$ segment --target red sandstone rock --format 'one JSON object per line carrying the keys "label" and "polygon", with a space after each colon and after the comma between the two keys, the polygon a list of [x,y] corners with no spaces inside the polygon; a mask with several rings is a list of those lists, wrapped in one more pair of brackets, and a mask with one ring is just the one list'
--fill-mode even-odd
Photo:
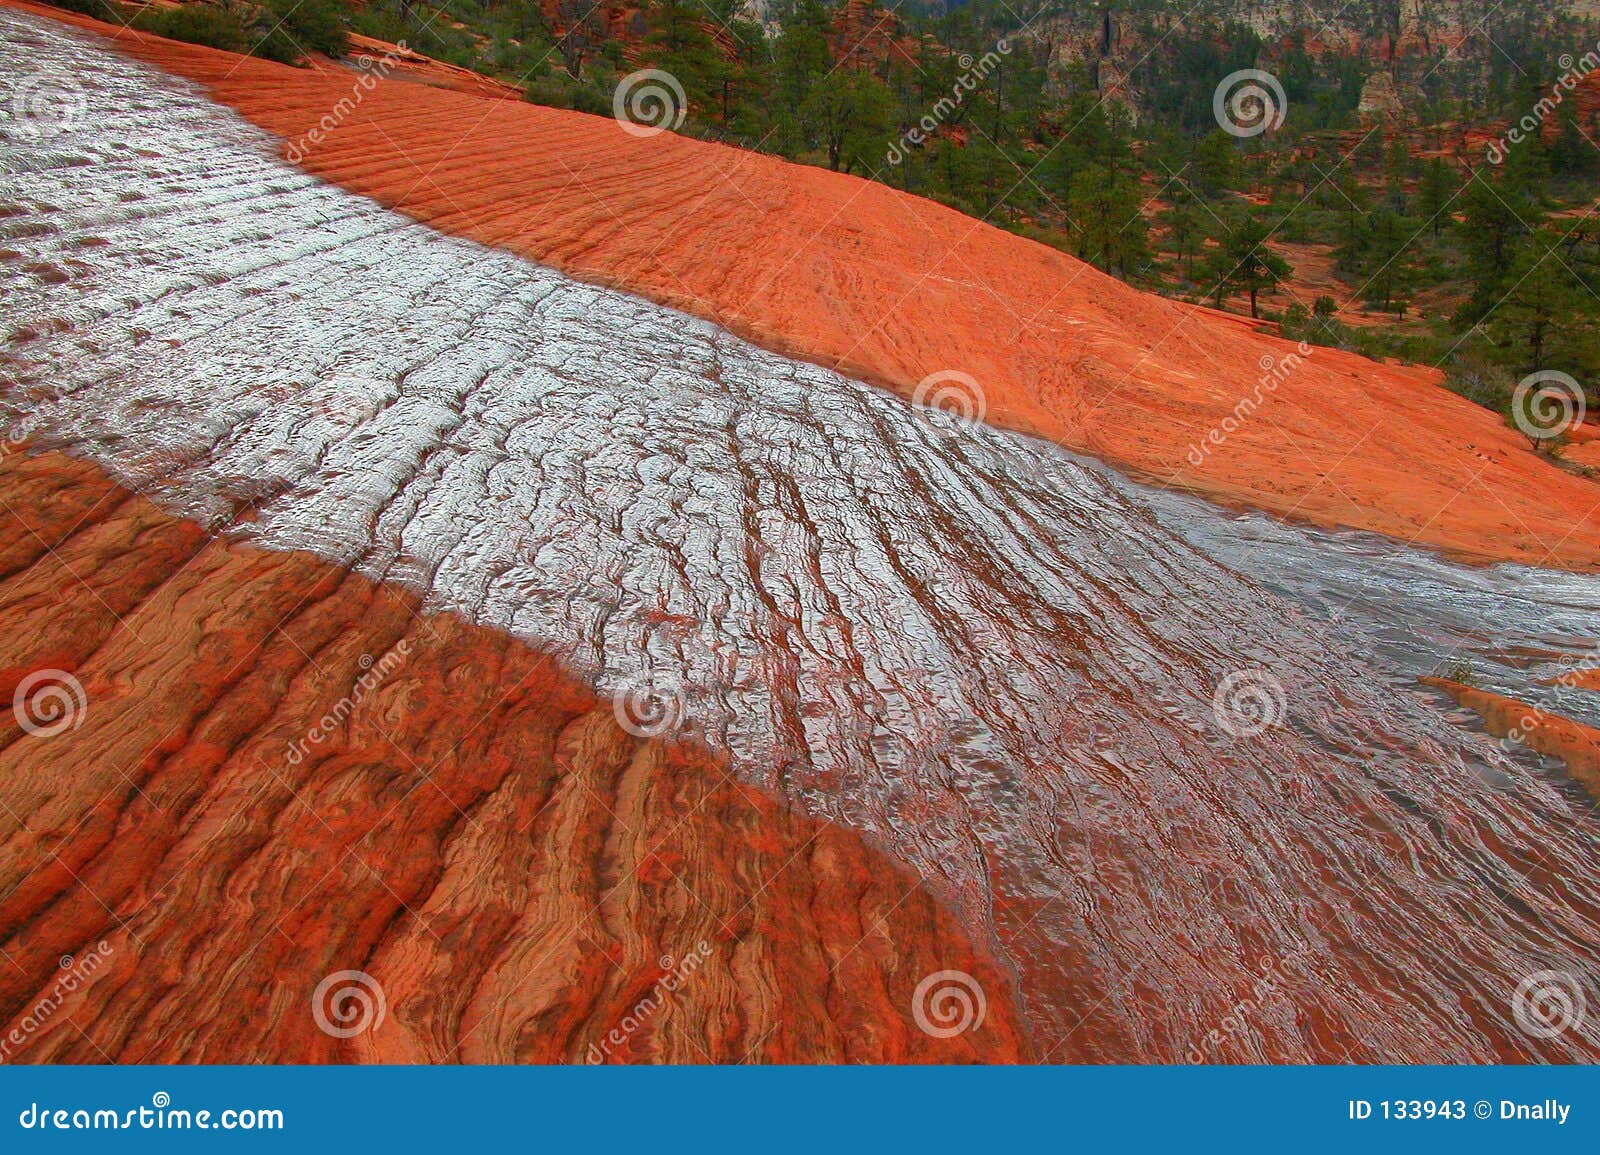
{"label": "red sandstone rock", "polygon": [[[111,484],[87,462],[16,454],[0,464],[0,599],[8,627],[0,641],[0,696],[47,667],[82,686],[71,724],[55,735],[25,733],[10,710],[0,717],[0,1040],[19,1030],[6,1061],[155,1062],[1012,1061],[1029,1055],[1004,977],[920,883],[847,831],[802,817],[735,780],[704,750],[629,737],[604,702],[523,644],[450,617],[421,614],[414,598],[306,556],[226,546]],[[988,999],[983,1024],[951,1039],[935,1038],[915,1025],[912,994],[925,975],[950,968],[974,975]],[[385,999],[384,1021],[343,1039],[318,1027],[312,999],[323,979],[348,971],[368,975]],[[94,972],[46,1016],[67,956]],[[343,1026],[326,998],[323,1018]]]}
{"label": "red sandstone rock", "polygon": [[1571,775],[1600,798],[1600,731],[1508,697],[1438,677],[1419,678],[1423,684],[1444,690],[1460,704],[1480,715],[1492,733],[1502,737],[1511,735],[1534,750],[1564,760]]}
{"label": "red sandstone rock", "polygon": [[[667,133],[641,140],[608,119],[405,83],[386,83],[372,93],[302,161],[306,168],[437,227],[705,316],[778,351],[815,360],[911,396],[930,374],[954,370],[980,383],[988,421],[1055,439],[1155,481],[1317,524],[1374,530],[1465,557],[1591,570],[1600,568],[1600,486],[1543,461],[1497,416],[1439,388],[1436,371],[1382,364],[1326,348],[1289,362],[1295,348],[1236,319],[1140,292],[1068,256],[882,185]],[[201,83],[259,125],[297,140],[347,93],[348,79],[174,43],[7,0],[112,35],[130,53]]]}

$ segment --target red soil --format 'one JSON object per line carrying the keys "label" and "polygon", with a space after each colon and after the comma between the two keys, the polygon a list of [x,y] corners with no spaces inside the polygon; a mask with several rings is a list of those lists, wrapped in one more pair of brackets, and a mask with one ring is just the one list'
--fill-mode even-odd
{"label": "red soil", "polygon": [[[24,733],[10,709],[0,721],[0,1060],[153,1062],[492,1061],[1010,1061],[1029,1056],[1006,980],[921,884],[849,832],[794,813],[729,776],[709,753],[624,734],[609,705],[522,644],[447,616],[424,616],[413,598],[306,556],[229,546],[116,487],[87,462],[15,453],[0,468],[1,697],[45,667],[71,674],[84,690],[78,728],[51,735]],[[985,1021],[955,1038],[933,1038],[915,1025],[912,995],[924,975],[952,968],[976,977],[988,999]],[[325,975],[361,970],[382,986],[388,1011],[376,1028],[341,1040],[317,1027],[311,999]],[[50,1005],[65,971],[95,961],[96,971],[59,1006]],[[326,717],[334,720],[326,740],[287,753]],[[677,991],[662,998],[656,986],[671,971]]]}
{"label": "red soil", "polygon": [[[1137,291],[1065,255],[883,185],[667,133],[637,139],[608,119],[406,83],[383,83],[301,161],[310,170],[434,226],[705,316],[767,347],[826,364],[909,396],[926,376],[953,369],[981,384],[990,422],[1055,439],[1153,480],[1318,524],[1373,530],[1473,558],[1600,570],[1600,486],[1541,461],[1498,417],[1438,388],[1438,374],[1318,348],[1273,388],[1261,387],[1264,362],[1280,363],[1294,348],[1242,321]],[[349,93],[350,78],[165,41],[13,0],[1,1],[111,34],[133,55],[200,82],[218,99],[270,130],[297,141]],[[1253,413],[1236,422],[1236,407],[1259,402]]]}

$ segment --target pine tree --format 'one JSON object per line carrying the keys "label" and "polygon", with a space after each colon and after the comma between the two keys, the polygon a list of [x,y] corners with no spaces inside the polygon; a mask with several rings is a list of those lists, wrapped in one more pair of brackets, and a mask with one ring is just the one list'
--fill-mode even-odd
{"label": "pine tree", "polygon": [[1530,372],[1550,367],[1575,369],[1590,356],[1594,319],[1584,307],[1585,291],[1563,261],[1558,238],[1541,232],[1519,250],[1505,275],[1506,293],[1487,315],[1486,327],[1492,340],[1508,349],[1520,369]]}
{"label": "pine tree", "polygon": [[875,76],[853,69],[839,68],[814,82],[801,108],[801,123],[817,135],[825,149],[830,169],[849,173],[857,168],[871,172],[879,164],[892,129],[892,106],[889,91]]}
{"label": "pine tree", "polygon": [[1139,268],[1148,257],[1148,229],[1141,212],[1140,188],[1133,176],[1125,171],[1119,175],[1098,164],[1091,164],[1077,172],[1072,179],[1066,208],[1073,225],[1078,256],[1106,271],[1114,270],[1125,276]]}
{"label": "pine tree", "polygon": [[1395,311],[1403,314],[1409,302],[1407,295],[1413,276],[1409,245],[1417,230],[1413,221],[1386,209],[1378,212],[1373,219],[1366,246],[1364,271],[1367,278],[1363,296],[1384,311]]}
{"label": "pine tree", "polygon": [[1434,157],[1427,164],[1423,171],[1419,192],[1419,210],[1422,220],[1431,230],[1433,236],[1438,237],[1443,226],[1449,219],[1449,209],[1456,185],[1450,168],[1442,158]]}
{"label": "pine tree", "polygon": [[1269,248],[1266,241],[1271,233],[1265,223],[1248,217],[1236,227],[1229,229],[1220,247],[1207,265],[1210,276],[1215,278],[1213,294],[1219,303],[1231,292],[1243,292],[1249,296],[1251,317],[1258,317],[1258,295],[1270,291],[1292,271],[1287,261]]}

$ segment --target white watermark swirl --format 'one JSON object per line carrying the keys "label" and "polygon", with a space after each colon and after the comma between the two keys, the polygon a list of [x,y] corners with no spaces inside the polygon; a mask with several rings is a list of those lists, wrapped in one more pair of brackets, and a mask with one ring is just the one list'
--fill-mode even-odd
{"label": "white watermark swirl", "polygon": [[1514,423],[1521,432],[1536,442],[1556,439],[1582,423],[1586,414],[1586,396],[1578,382],[1569,374],[1554,370],[1542,370],[1527,375],[1516,385],[1511,404],[1511,414]]}
{"label": "white watermark swirl", "polygon": [[917,1026],[930,1037],[942,1039],[952,1038],[982,1026],[987,1012],[987,1000],[981,984],[971,974],[956,970],[942,970],[930,974],[921,980],[913,993],[912,1016]]}
{"label": "white watermark swirl", "polygon": [[1545,970],[1528,975],[1516,988],[1512,1001],[1513,1016],[1519,1028],[1532,1037],[1543,1039],[1551,1039],[1583,1023],[1586,1012],[1586,998],[1584,990],[1576,976],[1565,971]]}
{"label": "white watermark swirl", "polygon": [[57,669],[43,669],[29,674],[18,683],[13,696],[13,712],[18,723],[25,732],[35,737],[46,738],[80,728],[85,720],[88,706],[87,696],[81,683],[70,673]]}
{"label": "white watermark swirl", "polygon": [[613,711],[619,726],[634,737],[654,738],[678,729],[682,723],[685,709],[684,696],[681,689],[675,685],[651,682],[645,679],[634,679],[621,684],[613,698]]}
{"label": "white watermark swirl", "polygon": [[1217,86],[1213,94],[1213,113],[1218,124],[1226,133],[1241,138],[1250,138],[1280,128],[1285,120],[1288,101],[1282,85],[1273,74],[1259,69],[1242,69],[1229,74]]}
{"label": "white watermark swirl", "polygon": [[1233,672],[1223,679],[1214,692],[1212,703],[1213,714],[1218,724],[1226,733],[1239,738],[1255,737],[1282,724],[1286,713],[1286,700],[1282,684],[1270,672],[1257,668]]}
{"label": "white watermark swirl", "polygon": [[344,970],[330,973],[316,987],[312,997],[312,1014],[317,1025],[324,1033],[339,1039],[351,1038],[380,1027],[386,1015],[387,1005],[382,987],[370,974],[356,970]]}
{"label": "white watermark swirl", "polygon": [[617,122],[626,132],[639,137],[649,137],[681,127],[687,112],[687,100],[684,88],[674,75],[664,70],[652,68],[633,72],[620,81],[613,95],[613,113]]}

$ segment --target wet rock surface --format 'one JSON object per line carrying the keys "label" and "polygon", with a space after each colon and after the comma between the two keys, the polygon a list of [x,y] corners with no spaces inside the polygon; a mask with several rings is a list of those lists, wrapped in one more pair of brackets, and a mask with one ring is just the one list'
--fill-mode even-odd
{"label": "wet rock surface", "polygon": [[[1360,528],[1472,558],[1600,572],[1600,488],[1551,465],[1497,415],[1441,389],[1437,369],[1389,364],[1323,347],[1303,356],[1247,319],[1145,293],[1063,253],[882,184],[667,132],[640,139],[611,119],[406,83],[404,68],[377,85],[357,71],[296,69],[98,24],[123,50],[203,85],[211,95],[282,138],[279,149],[309,171],[438,228],[706,318],[769,349],[816,362],[911,398],[967,376],[983,399],[965,401],[995,425],[1045,437],[1160,483],[1322,526]],[[36,8],[87,25],[88,18]]]}
{"label": "wet rock surface", "polygon": [[[707,742],[746,782],[776,791],[815,818],[849,826],[914,870],[1014,972],[1038,1058],[1053,1060],[1594,1058],[1600,1045],[1593,1023],[1545,1040],[1517,1027],[1512,996],[1527,973],[1560,969],[1586,984],[1600,935],[1600,852],[1586,794],[1557,771],[1508,759],[1397,685],[1467,639],[1428,603],[1467,587],[1514,624],[1516,580],[1495,587],[1431,557],[1411,599],[1380,568],[1405,552],[1319,567],[1315,552],[1378,549],[1334,534],[1263,550],[1215,511],[1147,491],[1032,440],[922,409],[817,366],[780,358],[697,319],[424,228],[280,163],[275,140],[171,80],[56,26],[0,12],[0,44],[80,83],[96,113],[72,131],[32,136],[5,125],[6,411],[40,445],[99,461],[120,481],[219,535],[277,550],[301,550],[418,594],[426,606],[537,644],[614,696],[636,729]],[[1568,623],[1594,604],[1593,585],[1572,577],[1556,616]],[[1278,991],[1241,1021],[1233,1012],[1267,975]],[[1585,644],[1562,628],[1546,663]]]}
{"label": "wet rock surface", "polygon": [[[25,708],[0,715],[0,1054],[7,1062],[1005,1062],[1029,1054],[1006,978],[919,881],[850,832],[787,809],[704,751],[629,734],[609,704],[542,655],[498,632],[425,612],[414,595],[355,576],[310,555],[227,545],[112,484],[88,461],[14,454],[0,464],[1,689],[7,702],[26,680]],[[925,976],[958,969],[984,992],[983,1019],[945,1037],[920,1028],[916,993]]]}

